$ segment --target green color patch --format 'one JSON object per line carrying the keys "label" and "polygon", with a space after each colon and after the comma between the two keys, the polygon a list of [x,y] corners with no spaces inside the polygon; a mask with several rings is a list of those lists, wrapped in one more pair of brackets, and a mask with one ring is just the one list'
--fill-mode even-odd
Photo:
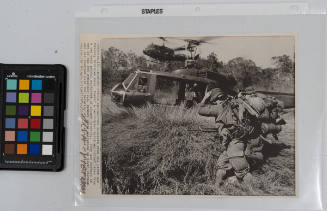
{"label": "green color patch", "polygon": [[16,90],[17,88],[17,80],[15,79],[8,79],[7,82],[6,86],[7,90]]}
{"label": "green color patch", "polygon": [[29,103],[29,93],[19,93],[19,103]]}
{"label": "green color patch", "polygon": [[30,132],[30,141],[33,142],[40,142],[40,132]]}
{"label": "green color patch", "polygon": [[16,115],[16,106],[14,105],[6,105],[6,115]]}

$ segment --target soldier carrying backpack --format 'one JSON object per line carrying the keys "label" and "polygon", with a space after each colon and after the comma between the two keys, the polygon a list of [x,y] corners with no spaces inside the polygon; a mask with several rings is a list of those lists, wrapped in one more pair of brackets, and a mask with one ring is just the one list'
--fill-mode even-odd
{"label": "soldier carrying backpack", "polygon": [[[216,184],[221,185],[224,179],[229,176],[235,176],[239,180],[249,180],[252,178],[250,165],[248,160],[252,155],[252,158],[263,159],[263,158],[260,146],[266,135],[270,133],[277,137],[277,134],[281,131],[281,127],[278,123],[279,115],[271,111],[276,111],[274,108],[275,104],[268,104],[263,98],[259,97],[254,94],[242,93],[235,97],[226,95],[221,89],[215,88],[207,93],[200,104],[199,113],[201,115],[209,117],[215,117],[218,130],[218,136],[221,143],[225,148],[225,151],[218,157],[218,170],[216,173]],[[256,142],[252,140],[258,140]],[[256,149],[255,153],[253,149]]]}

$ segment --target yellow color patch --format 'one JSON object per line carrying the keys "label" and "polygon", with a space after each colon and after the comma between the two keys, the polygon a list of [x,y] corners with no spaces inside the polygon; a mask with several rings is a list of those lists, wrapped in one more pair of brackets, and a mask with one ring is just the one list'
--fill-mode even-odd
{"label": "yellow color patch", "polygon": [[31,106],[31,116],[41,116],[41,106]]}
{"label": "yellow color patch", "polygon": [[19,90],[29,90],[29,80],[19,80]]}

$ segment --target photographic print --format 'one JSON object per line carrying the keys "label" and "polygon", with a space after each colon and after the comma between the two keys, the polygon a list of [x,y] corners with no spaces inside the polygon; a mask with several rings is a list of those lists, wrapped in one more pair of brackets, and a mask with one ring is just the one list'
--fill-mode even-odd
{"label": "photographic print", "polygon": [[175,195],[266,196],[296,196],[295,90],[296,60],[296,35],[257,35],[247,36],[139,37],[109,37],[100,39],[101,63],[101,181],[102,194]]}

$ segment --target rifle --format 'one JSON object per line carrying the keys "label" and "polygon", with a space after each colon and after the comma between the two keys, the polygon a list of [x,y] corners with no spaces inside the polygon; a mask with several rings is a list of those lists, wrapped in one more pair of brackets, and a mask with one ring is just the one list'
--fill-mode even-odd
{"label": "rifle", "polygon": [[200,125],[198,129],[189,129],[186,131],[193,131],[208,132],[218,132],[218,129],[217,128],[203,127],[205,128],[202,127]]}

